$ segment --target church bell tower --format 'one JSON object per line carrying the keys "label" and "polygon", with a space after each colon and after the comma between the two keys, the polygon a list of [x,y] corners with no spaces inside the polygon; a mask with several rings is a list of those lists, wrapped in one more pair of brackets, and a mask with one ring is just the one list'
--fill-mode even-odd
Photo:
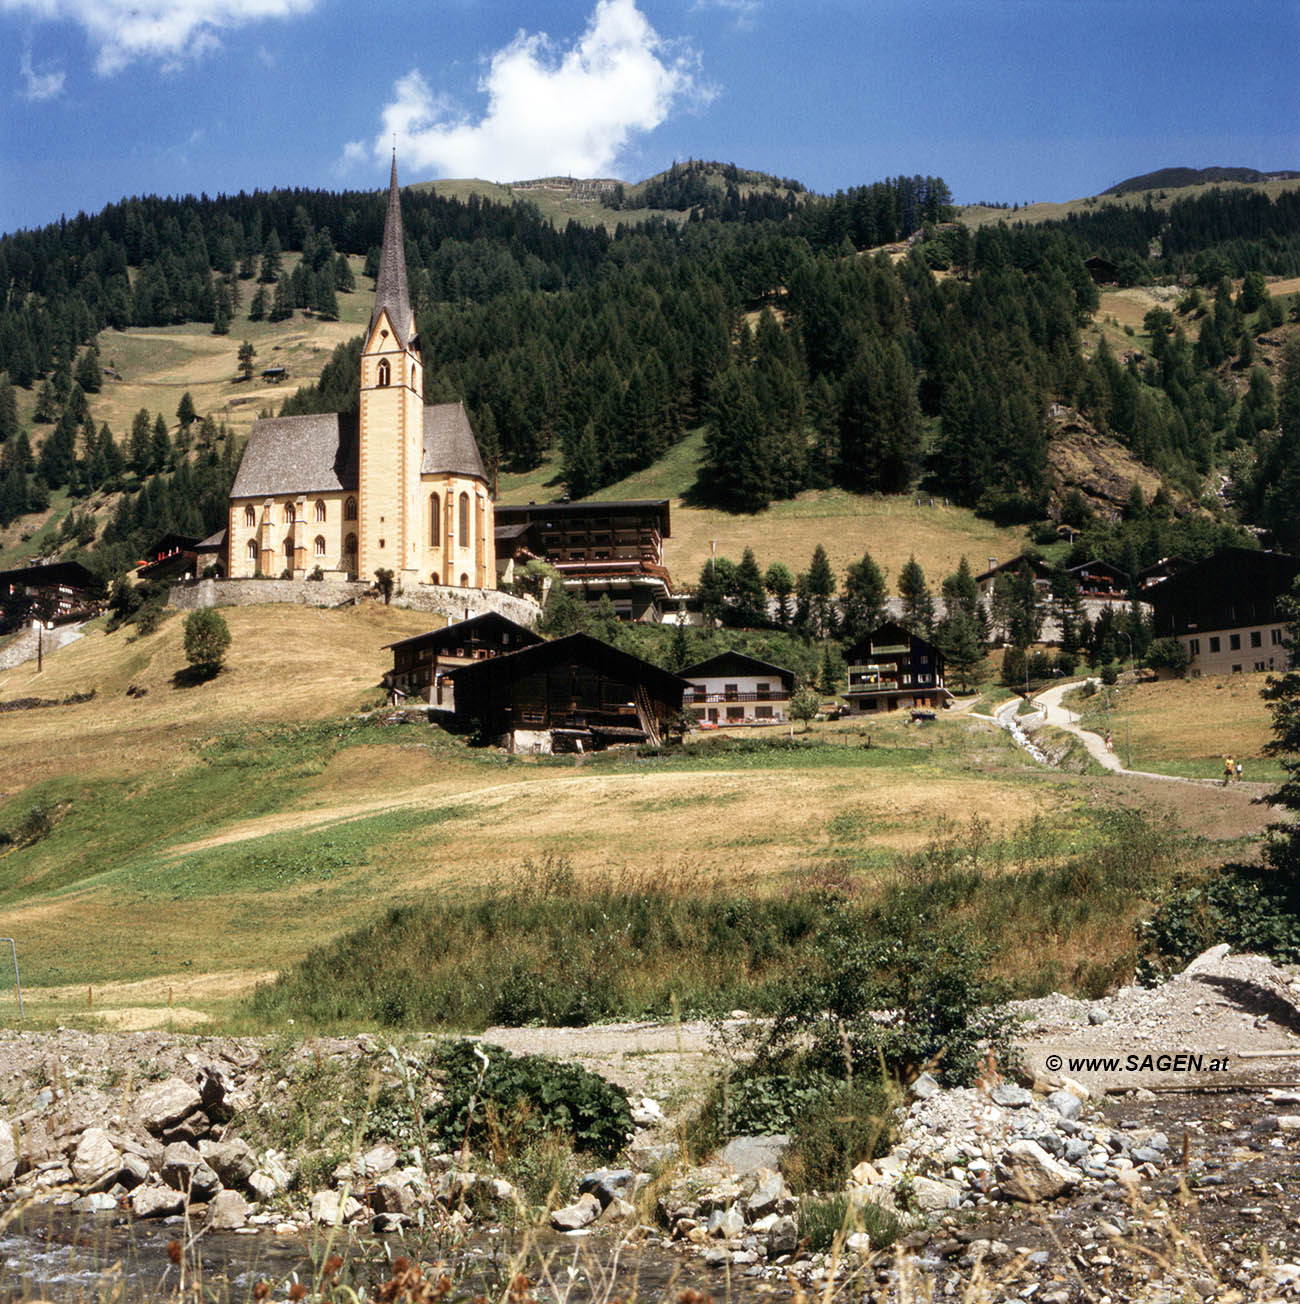
{"label": "church bell tower", "polygon": [[390,569],[400,581],[415,582],[418,578],[419,489],[424,437],[424,412],[422,367],[409,296],[405,262],[404,235],[394,154],[374,306],[361,357],[360,402],[358,441],[358,579],[372,582],[378,569]]}

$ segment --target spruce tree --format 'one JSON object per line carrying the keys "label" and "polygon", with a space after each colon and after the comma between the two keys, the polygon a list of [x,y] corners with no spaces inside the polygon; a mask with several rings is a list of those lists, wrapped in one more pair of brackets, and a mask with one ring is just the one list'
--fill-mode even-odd
{"label": "spruce tree", "polygon": [[845,642],[851,646],[858,644],[886,621],[886,587],[884,574],[867,551],[860,560],[850,565],[847,571],[843,596],[840,603],[842,628],[841,633]]}
{"label": "spruce tree", "polygon": [[79,359],[74,373],[76,382],[84,393],[99,393],[102,386],[102,368],[98,348],[92,343],[84,352]]}
{"label": "spruce tree", "polygon": [[914,633],[926,638],[932,637],[934,622],[934,601],[925,579],[924,570],[912,555],[899,572],[898,591],[903,604],[902,624]]}
{"label": "spruce tree", "polygon": [[808,623],[810,630],[815,637],[827,637],[833,634],[836,623],[833,598],[836,587],[836,579],[823,546],[819,543],[815,548],[808,571],[802,578],[801,588],[806,596]]}
{"label": "spruce tree", "polygon": [[19,429],[16,396],[12,385],[7,374],[0,373],[0,444],[5,443],[17,436]]}
{"label": "spruce tree", "polygon": [[795,592],[796,582],[795,577],[786,564],[778,561],[770,564],[764,578],[764,585],[767,591],[777,599],[777,612],[778,620],[782,628],[789,628],[792,618],[791,595]]}
{"label": "spruce tree", "polygon": [[734,619],[736,624],[746,628],[759,628],[768,625],[766,597],[762,576],[752,549],[746,547],[735,573],[735,596]]}

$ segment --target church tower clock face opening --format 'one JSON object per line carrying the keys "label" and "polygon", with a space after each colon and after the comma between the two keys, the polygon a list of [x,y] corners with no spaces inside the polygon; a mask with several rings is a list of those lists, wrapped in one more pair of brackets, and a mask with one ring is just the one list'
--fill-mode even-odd
{"label": "church tower clock face opening", "polygon": [[264,418],[254,423],[229,499],[227,573],[231,578],[276,577],[303,579],[319,570],[324,578],[371,581],[378,570],[391,570],[401,585],[495,588],[494,509],[486,471],[463,403],[424,404],[423,365],[408,289],[400,198],[394,157],[373,310],[362,346],[359,411]]}

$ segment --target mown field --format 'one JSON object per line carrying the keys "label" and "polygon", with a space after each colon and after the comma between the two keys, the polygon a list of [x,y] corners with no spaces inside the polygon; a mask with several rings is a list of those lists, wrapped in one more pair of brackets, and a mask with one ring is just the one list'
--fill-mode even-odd
{"label": "mown field", "polygon": [[[227,611],[233,639],[228,668],[212,682],[183,688],[180,615],[146,637],[92,627],[86,638],[48,658],[42,675],[27,665],[0,680],[0,702],[35,696],[52,701],[94,690],[92,701],[0,713],[0,936],[16,936],[32,1019],[107,1018],[130,1024],[215,1020],[263,1028],[309,1017],[313,1000],[291,991],[250,1011],[246,998],[255,984],[315,953],[315,968],[362,977],[366,1000],[379,988],[365,967],[401,950],[383,941],[385,916],[394,907],[423,911],[420,935],[438,935],[445,952],[426,973],[458,993],[487,992],[463,1017],[471,1023],[506,998],[491,984],[555,967],[536,958],[545,932],[600,905],[603,956],[629,957],[615,922],[657,900],[656,920],[684,911],[697,920],[640,962],[659,985],[629,987],[647,1011],[673,999],[699,1009],[723,991],[712,968],[731,955],[715,928],[728,918],[752,949],[749,914],[849,900],[865,906],[899,892],[943,899],[997,943],[999,970],[1026,989],[1095,984],[1128,956],[1144,890],[1129,871],[1117,896],[1095,867],[1150,839],[1155,874],[1175,844],[1198,837],[1188,857],[1208,861],[1257,833],[1267,815],[1234,792],[1205,820],[1195,805],[1112,781],[1040,770],[989,725],[956,715],[924,729],[897,717],[713,738],[677,751],[524,759],[476,748],[427,725],[357,715],[378,702],[385,643],[428,626],[429,617],[377,605],[335,612],[281,606]],[[761,920],[758,970],[766,983],[790,956],[781,927]],[[378,922],[380,941],[326,962],[340,938]],[[362,1024],[380,1017],[362,1001],[336,1017]],[[545,928],[529,915],[537,896],[555,907]],[[594,945],[591,929],[549,946]],[[0,1018],[11,1015],[0,978]]]}
{"label": "mown field", "polygon": [[1081,725],[1103,736],[1111,731],[1117,753],[1124,757],[1131,737],[1132,767],[1192,778],[1221,778],[1227,754],[1244,764],[1243,779],[1278,784],[1284,775],[1276,759],[1263,754],[1271,735],[1271,718],[1259,693],[1267,677],[1258,673],[1184,680],[1152,681],[1101,689],[1093,697],[1068,696],[1066,704],[1081,714]]}

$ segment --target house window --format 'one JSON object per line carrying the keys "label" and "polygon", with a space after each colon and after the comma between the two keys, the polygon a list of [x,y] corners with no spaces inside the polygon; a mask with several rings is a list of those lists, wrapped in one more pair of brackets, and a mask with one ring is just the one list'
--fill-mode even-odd
{"label": "house window", "polygon": [[317,499],[314,510],[316,523],[325,522],[327,518],[327,510],[325,502]]}
{"label": "house window", "polygon": [[755,716],[757,719],[768,720],[772,719],[772,707],[764,705],[758,705],[755,710]]}
{"label": "house window", "polygon": [[355,534],[350,534],[346,536],[344,543],[344,553],[354,558],[357,551],[357,540]]}
{"label": "house window", "polygon": [[256,513],[253,505],[246,505],[244,512],[244,522],[245,526],[251,528],[256,526]]}
{"label": "house window", "polygon": [[325,556],[326,548],[324,537],[317,535],[314,540],[314,555],[319,558]]}
{"label": "house window", "polygon": [[1239,664],[1232,664],[1231,667],[1231,673],[1237,674],[1242,672],[1242,666]]}
{"label": "house window", "polygon": [[1281,645],[1283,641],[1283,631],[1278,628],[1274,628],[1270,633],[1271,645]]}
{"label": "house window", "polygon": [[1250,644],[1251,648],[1258,648],[1262,646],[1262,631],[1257,630],[1250,633]]}
{"label": "house window", "polygon": [[388,359],[381,359],[378,365],[377,378],[377,387],[385,387],[389,386],[391,378],[391,371]]}
{"label": "house window", "polygon": [[1229,637],[1229,642],[1230,650],[1241,650],[1241,636],[1238,634],[1231,634]]}
{"label": "house window", "polygon": [[350,497],[345,501],[344,510],[344,519],[350,521],[357,520],[357,503],[355,498]]}
{"label": "house window", "polygon": [[468,493],[462,492],[459,499],[459,539],[462,547],[469,546],[472,542],[470,530],[470,501]]}
{"label": "house window", "polygon": [[771,689],[770,683],[760,682],[756,684],[755,691],[757,696],[764,697],[769,696]]}
{"label": "house window", "polygon": [[738,700],[738,684],[733,683],[724,685],[724,700],[729,701],[733,701]]}
{"label": "house window", "polygon": [[1194,658],[1200,654],[1200,642],[1199,638],[1191,638],[1188,643],[1188,652],[1190,658]]}
{"label": "house window", "polygon": [[429,538],[430,546],[437,547],[440,542],[440,496],[436,492],[430,495],[430,523]]}
{"label": "house window", "polygon": [[283,546],[283,551],[287,562],[291,564],[293,559],[294,551],[294,544],[292,538],[285,538]]}
{"label": "house window", "polygon": [[1265,664],[1263,660],[1254,662],[1254,670],[1257,672],[1261,672],[1265,670]]}
{"label": "house window", "polygon": [[1220,652],[1221,648],[1221,640],[1219,636],[1211,636],[1209,639],[1209,650],[1211,654]]}
{"label": "house window", "polygon": [[247,544],[246,549],[246,553],[247,559],[255,564],[258,560],[259,553],[258,542],[254,539],[250,539]]}

